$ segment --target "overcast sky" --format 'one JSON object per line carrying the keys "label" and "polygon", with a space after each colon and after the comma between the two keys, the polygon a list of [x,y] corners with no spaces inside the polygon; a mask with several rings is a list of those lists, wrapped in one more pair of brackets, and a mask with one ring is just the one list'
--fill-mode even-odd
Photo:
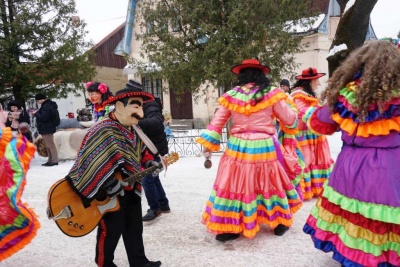
{"label": "overcast sky", "polygon": [[[88,24],[87,29],[89,32],[89,38],[93,40],[95,44],[105,37],[117,27],[125,21],[127,10],[128,0],[76,0],[76,5],[80,18],[85,20]],[[372,23],[373,27],[378,38],[389,37],[396,37],[398,32],[400,31],[400,0],[378,0],[378,1],[371,15]]]}

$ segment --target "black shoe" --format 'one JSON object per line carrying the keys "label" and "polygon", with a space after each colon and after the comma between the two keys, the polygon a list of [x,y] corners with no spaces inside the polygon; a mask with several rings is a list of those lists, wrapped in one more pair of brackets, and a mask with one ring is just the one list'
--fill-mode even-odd
{"label": "black shoe", "polygon": [[49,167],[58,165],[58,162],[54,163],[49,162],[45,164],[42,164],[42,166],[44,166]]}
{"label": "black shoe", "polygon": [[289,230],[289,227],[285,226],[286,225],[279,224],[274,230],[274,234],[277,236],[281,236],[285,234],[285,232]]}
{"label": "black shoe", "polygon": [[142,266],[145,267],[157,267],[161,266],[161,261],[157,261],[153,262],[154,261],[150,261],[144,265]]}
{"label": "black shoe", "polygon": [[142,217],[143,221],[151,221],[155,219],[161,215],[161,210],[154,210],[150,209],[146,212],[148,213],[144,216]]}
{"label": "black shoe", "polygon": [[220,234],[216,235],[216,240],[221,241],[223,242],[237,239],[240,235],[241,234],[225,233],[224,234]]}
{"label": "black shoe", "polygon": [[161,213],[170,213],[171,211],[169,206],[168,205],[166,206],[161,206],[160,209]]}

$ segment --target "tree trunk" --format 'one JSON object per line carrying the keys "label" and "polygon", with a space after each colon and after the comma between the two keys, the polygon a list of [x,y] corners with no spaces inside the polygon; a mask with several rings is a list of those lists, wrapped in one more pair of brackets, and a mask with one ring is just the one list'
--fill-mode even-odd
{"label": "tree trunk", "polygon": [[[335,37],[331,45],[330,49],[341,44],[346,44],[347,49],[328,57],[329,73],[329,77],[336,70],[348,55],[350,52],[363,45],[369,27],[370,19],[370,15],[374,7],[378,0],[356,0],[353,6],[343,14],[339,22]],[[349,0],[338,0],[342,12],[343,12]]]}

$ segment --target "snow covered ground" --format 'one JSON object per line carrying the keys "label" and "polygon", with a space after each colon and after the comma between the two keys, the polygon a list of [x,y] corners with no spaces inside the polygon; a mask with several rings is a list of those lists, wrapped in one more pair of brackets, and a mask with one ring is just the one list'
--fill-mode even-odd
{"label": "snow covered ground", "polygon": [[[171,213],[160,216],[156,221],[144,225],[144,239],[146,254],[150,260],[161,260],[163,267],[229,267],[259,266],[278,267],[282,266],[305,267],[330,267],[341,266],[331,258],[331,254],[327,254],[315,249],[309,236],[303,233],[302,228],[315,200],[305,202],[301,210],[296,213],[294,223],[290,230],[282,237],[276,237],[269,228],[265,227],[258,233],[255,239],[251,240],[242,237],[231,242],[223,243],[215,240],[215,236],[207,232],[205,226],[201,224],[201,216],[210,193],[216,173],[220,155],[213,155],[212,159],[213,165],[211,169],[205,169],[203,165],[204,157],[184,157],[169,167],[166,176],[161,179],[170,202]],[[86,236],[78,238],[72,238],[65,235],[61,232],[53,221],[47,219],[46,213],[47,201],[47,193],[52,184],[67,174],[74,161],[66,161],[55,167],[41,167],[42,163],[46,162],[46,158],[38,156],[32,161],[27,177],[27,184],[22,198],[39,216],[41,227],[33,241],[22,250],[0,263],[0,267],[45,267],[49,266],[64,267],[96,266],[94,262],[95,246],[95,231]],[[129,267],[122,240],[115,253],[115,263],[120,267]],[[335,159],[341,147],[340,134],[335,134],[329,138],[332,155]],[[148,209],[144,195],[142,200],[143,212]]]}

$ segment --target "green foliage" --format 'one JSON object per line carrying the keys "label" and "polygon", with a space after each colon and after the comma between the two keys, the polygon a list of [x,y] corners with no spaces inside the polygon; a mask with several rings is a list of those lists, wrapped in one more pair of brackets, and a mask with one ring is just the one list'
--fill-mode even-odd
{"label": "green foliage", "polygon": [[84,41],[86,34],[84,21],[76,21],[72,19],[76,12],[74,0],[14,0],[8,1],[0,0],[0,90],[0,94],[4,96],[14,95],[16,99],[25,99],[44,89],[46,94],[50,97],[64,97],[69,92],[78,93],[81,89],[80,82],[89,80],[94,74],[95,70],[91,62],[91,52],[87,52],[93,44]]}
{"label": "green foliage", "polygon": [[[207,83],[216,87],[228,88],[235,77],[230,71],[231,67],[240,63],[247,58],[257,58],[263,63],[271,67],[272,71],[269,76],[272,80],[279,81],[281,76],[285,73],[292,73],[296,65],[292,54],[302,51],[300,36],[293,34],[293,29],[297,26],[310,26],[314,20],[301,20],[299,19],[316,15],[310,9],[310,1],[282,0],[204,0],[200,1],[186,0],[148,0],[139,2],[137,21],[143,31],[135,37],[142,42],[142,57],[159,65],[161,70],[152,74],[169,81],[171,89],[179,93],[186,90],[194,92],[200,92],[200,85]],[[145,68],[139,68],[139,72],[144,72]],[[139,61],[132,62],[139,67]]]}

